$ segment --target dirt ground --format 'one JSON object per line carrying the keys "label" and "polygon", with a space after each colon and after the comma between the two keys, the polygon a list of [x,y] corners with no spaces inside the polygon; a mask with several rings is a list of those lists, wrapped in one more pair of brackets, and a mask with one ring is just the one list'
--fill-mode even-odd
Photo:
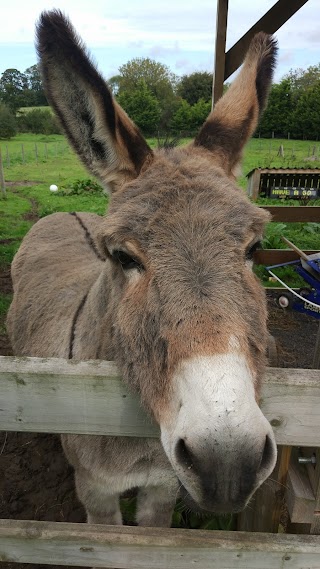
{"label": "dirt ground", "polygon": [[[11,433],[0,432],[0,518],[7,518],[71,522],[85,522],[85,513],[75,494],[72,469],[67,463],[62,452],[58,436],[53,435],[39,434]],[[279,367],[294,367],[307,368],[311,367],[314,346],[317,330],[317,320],[294,312],[284,312],[276,307],[274,298],[269,296],[269,329],[276,339],[279,357]],[[0,569],[37,569],[39,565],[5,563],[0,563]],[[12,353],[7,336],[3,333],[0,337],[0,355],[11,355]],[[10,292],[11,288],[9,271],[4,271],[0,276],[1,291]]]}

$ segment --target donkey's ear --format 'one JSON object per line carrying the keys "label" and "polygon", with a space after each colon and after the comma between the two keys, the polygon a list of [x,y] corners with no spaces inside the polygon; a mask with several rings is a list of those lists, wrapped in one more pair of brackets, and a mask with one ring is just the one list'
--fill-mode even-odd
{"label": "donkey's ear", "polygon": [[82,42],[74,30],[69,20],[58,10],[42,13],[37,26],[37,46],[45,92],[48,99],[60,120],[65,131],[76,152],[89,170],[101,179],[103,183],[115,190],[125,182],[136,177],[152,161],[153,153],[137,128],[113,98],[105,82],[91,61]]}
{"label": "donkey's ear", "polygon": [[212,152],[219,165],[230,175],[235,175],[242,156],[242,151],[245,144],[254,132],[261,114],[266,105],[274,69],[277,50],[276,39],[260,31],[252,40],[240,73],[225,94],[217,103],[194,141],[194,145],[203,147]]}

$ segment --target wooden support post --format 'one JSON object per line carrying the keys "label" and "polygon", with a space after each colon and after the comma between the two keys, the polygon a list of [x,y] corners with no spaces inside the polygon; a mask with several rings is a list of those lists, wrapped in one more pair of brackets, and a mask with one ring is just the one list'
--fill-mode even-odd
{"label": "wooden support post", "polygon": [[256,201],[259,196],[259,192],[260,180],[261,174],[259,169],[255,169],[255,170],[250,177],[250,179],[248,185],[248,194],[250,198],[254,201]]}
{"label": "wooden support post", "polygon": [[2,159],[1,148],[0,151],[0,182],[1,194],[3,199],[6,199],[6,190],[4,174]]}
{"label": "wooden support post", "polygon": [[8,146],[6,144],[6,155],[7,167],[10,167],[10,158]]}
{"label": "wooden support post", "polygon": [[271,476],[259,489],[244,512],[241,512],[238,517],[238,530],[246,531],[278,533],[280,518],[283,502],[291,453],[291,447],[288,446],[278,447],[278,457],[276,466]]}
{"label": "wooden support post", "polygon": [[315,344],[315,348],[314,352],[313,363],[312,367],[315,369],[320,369],[320,321],[319,323],[318,330]]}
{"label": "wooden support post", "polygon": [[310,534],[320,534],[320,451],[319,447],[316,451],[316,460],[315,477],[317,488],[316,486],[315,504],[315,508],[311,525]]}
{"label": "wooden support post", "polygon": [[225,56],[226,34],[227,26],[228,4],[228,0],[218,0],[217,5],[216,28],[215,57],[213,84],[212,108],[217,101],[223,94],[224,73],[225,67]]}

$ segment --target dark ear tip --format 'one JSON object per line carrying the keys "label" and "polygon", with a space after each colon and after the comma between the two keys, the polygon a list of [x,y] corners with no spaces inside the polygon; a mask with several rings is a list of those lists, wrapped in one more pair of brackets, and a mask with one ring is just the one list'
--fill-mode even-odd
{"label": "dark ear tip", "polygon": [[267,100],[268,94],[272,81],[277,58],[278,46],[277,40],[273,35],[262,32],[258,32],[252,40],[249,48],[247,57],[249,61],[254,59],[257,63],[256,80],[256,88],[259,107],[259,113],[261,113],[265,107]]}
{"label": "dark ear tip", "polygon": [[42,12],[36,24],[36,47],[39,55],[48,43],[54,43],[63,30],[68,30],[72,29],[71,23],[65,14],[61,10],[57,9]]}

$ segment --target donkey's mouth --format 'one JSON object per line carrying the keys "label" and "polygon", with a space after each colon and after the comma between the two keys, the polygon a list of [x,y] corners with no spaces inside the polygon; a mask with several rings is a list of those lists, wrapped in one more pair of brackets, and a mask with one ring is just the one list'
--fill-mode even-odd
{"label": "donkey's mouth", "polygon": [[233,504],[229,503],[230,504],[221,503],[216,497],[216,499],[211,496],[203,496],[200,502],[197,501],[193,498],[185,487],[180,480],[180,496],[183,501],[186,505],[191,510],[196,513],[204,515],[209,515],[213,513],[218,514],[225,514],[238,513],[244,510],[245,507],[247,506],[248,500],[247,500]]}

